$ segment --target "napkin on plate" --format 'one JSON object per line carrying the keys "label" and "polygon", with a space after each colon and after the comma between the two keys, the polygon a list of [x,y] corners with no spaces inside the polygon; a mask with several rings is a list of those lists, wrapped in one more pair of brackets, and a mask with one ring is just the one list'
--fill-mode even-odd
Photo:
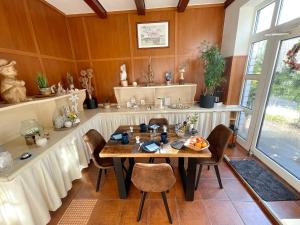
{"label": "napkin on plate", "polygon": [[159,148],[160,147],[156,144],[154,143],[150,144],[145,146],[146,150],[150,151],[151,152],[157,151]]}
{"label": "napkin on plate", "polygon": [[122,134],[118,133],[116,134],[114,134],[111,136],[113,140],[118,140],[122,139]]}
{"label": "napkin on plate", "polygon": [[161,126],[154,124],[149,126],[150,129],[154,129],[154,130],[159,128]]}

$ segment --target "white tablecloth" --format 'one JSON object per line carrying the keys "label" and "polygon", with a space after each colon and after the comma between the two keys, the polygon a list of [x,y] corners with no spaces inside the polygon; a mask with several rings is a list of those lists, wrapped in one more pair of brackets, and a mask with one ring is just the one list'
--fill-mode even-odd
{"label": "white tablecloth", "polygon": [[[50,219],[49,211],[54,211],[62,205],[61,198],[65,197],[72,186],[72,181],[81,177],[81,169],[87,167],[90,160],[90,156],[82,140],[82,135],[92,128],[96,129],[108,140],[110,136],[119,125],[137,125],[144,122],[148,122],[150,118],[158,117],[166,117],[171,125],[182,121],[186,119],[187,113],[182,112],[180,113],[161,113],[133,114],[121,114],[99,113],[86,121],[56,144],[52,146],[41,156],[20,170],[12,180],[0,182],[0,224],[7,225],[40,225],[47,224]],[[210,112],[208,113],[199,113],[199,120],[196,127],[203,136],[207,136],[212,129],[217,125],[221,123],[228,125],[230,112]]]}

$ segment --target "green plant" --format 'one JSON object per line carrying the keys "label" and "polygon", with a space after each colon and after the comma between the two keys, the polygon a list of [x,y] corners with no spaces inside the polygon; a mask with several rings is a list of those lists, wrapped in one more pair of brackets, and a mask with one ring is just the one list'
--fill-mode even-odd
{"label": "green plant", "polygon": [[40,89],[42,88],[46,88],[50,87],[48,85],[48,81],[46,76],[42,73],[38,73],[37,76],[36,80],[37,84]]}
{"label": "green plant", "polygon": [[203,43],[204,48],[200,51],[200,57],[204,62],[204,76],[205,88],[203,92],[203,95],[214,95],[216,88],[220,86],[225,80],[224,76],[223,75],[225,68],[225,61],[223,57],[220,52],[219,48],[208,43]]}

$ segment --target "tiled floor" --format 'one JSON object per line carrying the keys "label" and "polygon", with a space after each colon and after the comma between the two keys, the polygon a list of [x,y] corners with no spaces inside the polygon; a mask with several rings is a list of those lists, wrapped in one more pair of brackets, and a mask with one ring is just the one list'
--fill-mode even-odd
{"label": "tiled floor", "polygon": [[[173,224],[188,225],[200,225],[204,224],[219,225],[260,224],[258,225],[272,224],[269,220],[247,192],[243,185],[237,179],[225,162],[220,165],[220,171],[224,187],[224,189],[219,189],[217,180],[212,167],[210,170],[204,169],[200,181],[199,187],[195,194],[195,201],[191,202],[185,201],[180,179],[176,168],[176,161],[171,163],[174,165],[177,182],[167,195],[170,208],[173,219]],[[85,198],[94,199],[98,199],[97,203],[92,213],[88,225],[127,225],[131,224],[152,225],[157,225],[168,224],[168,221],[160,194],[155,193],[150,194],[147,198],[140,223],[135,222],[139,203],[140,193],[132,184],[128,199],[124,200],[120,200],[118,196],[115,179],[113,171],[109,171],[102,179],[100,192],[96,193],[95,191],[96,169],[91,163],[90,167],[84,170],[82,179],[73,182],[73,187],[69,192],[62,205],[59,209],[51,214],[52,218],[49,224],[53,225],[57,224],[70,203],[74,199],[81,199]],[[237,157],[242,157],[246,155],[229,149],[226,154]]]}

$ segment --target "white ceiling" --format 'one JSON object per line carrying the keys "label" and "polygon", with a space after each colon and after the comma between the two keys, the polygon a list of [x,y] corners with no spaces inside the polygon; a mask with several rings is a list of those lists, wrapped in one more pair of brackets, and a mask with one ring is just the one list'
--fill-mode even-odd
{"label": "white ceiling", "polygon": [[[68,15],[75,14],[92,13],[93,12],[87,4],[82,0],[45,0],[49,3],[64,13]],[[117,11],[128,10],[132,10],[137,9],[135,5],[134,0],[98,0],[102,5],[108,12]],[[178,3],[178,0],[145,0],[146,9],[160,8],[171,7],[176,7]],[[189,6],[194,5],[212,4],[219,3],[224,3],[226,0],[190,0]]]}

